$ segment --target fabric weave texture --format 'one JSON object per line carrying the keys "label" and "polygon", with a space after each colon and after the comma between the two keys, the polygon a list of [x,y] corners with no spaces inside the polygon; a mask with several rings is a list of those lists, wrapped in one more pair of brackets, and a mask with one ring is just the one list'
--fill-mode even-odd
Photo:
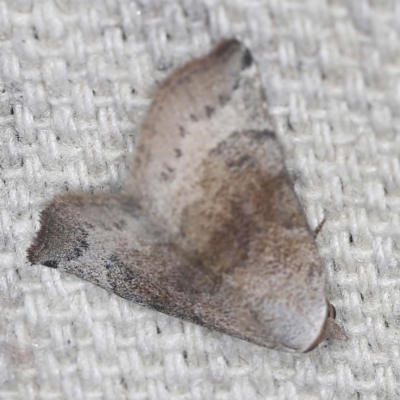
{"label": "fabric weave texture", "polygon": [[[395,0],[147,0],[0,0],[0,400],[61,399],[203,400],[280,399],[400,399],[400,72],[400,3]],[[246,43],[260,67],[263,85],[286,162],[312,230],[326,219],[316,240],[327,276],[327,293],[337,312],[337,320],[349,338],[348,342],[327,341],[307,355],[292,355],[269,350],[189,324],[130,303],[77,278],[42,266],[29,266],[25,254],[39,225],[39,212],[54,195],[68,191],[119,191],[125,182],[138,129],[157,85],[177,66],[210,50],[219,39],[235,37]]]}

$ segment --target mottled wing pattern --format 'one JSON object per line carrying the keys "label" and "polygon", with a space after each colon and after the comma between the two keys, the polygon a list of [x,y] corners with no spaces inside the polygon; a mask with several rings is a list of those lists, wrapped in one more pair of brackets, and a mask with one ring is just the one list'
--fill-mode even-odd
{"label": "mottled wing pattern", "polygon": [[206,57],[191,62],[174,72],[160,87],[143,124],[134,157],[131,180],[121,195],[67,195],[56,198],[43,212],[41,228],[29,253],[29,261],[65,270],[126,298],[162,312],[262,345],[278,349],[304,351],[311,349],[323,338],[327,322],[328,305],[325,295],[325,284],[314,239],[308,228],[284,165],[281,150],[272,129],[257,70],[247,49],[234,39],[220,44]]}

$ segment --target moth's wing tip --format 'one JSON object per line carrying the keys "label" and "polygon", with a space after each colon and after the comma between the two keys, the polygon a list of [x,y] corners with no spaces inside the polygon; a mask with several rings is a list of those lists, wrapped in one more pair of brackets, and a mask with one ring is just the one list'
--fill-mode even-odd
{"label": "moth's wing tip", "polygon": [[253,64],[253,57],[250,51],[242,42],[235,38],[222,39],[215,47],[214,50],[210,53],[212,57],[221,58],[230,53],[238,52],[242,52],[241,65],[243,70],[249,67]]}
{"label": "moth's wing tip", "polygon": [[36,235],[33,242],[30,247],[26,250],[26,255],[28,262],[32,265],[36,265],[38,264],[37,259],[37,252],[40,245],[37,240],[37,235]]}
{"label": "moth's wing tip", "polygon": [[51,211],[54,200],[46,206],[46,208],[41,211],[39,216],[40,226],[39,230],[36,232],[32,243],[26,252],[28,261],[33,265],[40,264],[40,253],[44,245],[46,238],[46,234],[48,230],[48,226],[50,218]]}
{"label": "moth's wing tip", "polygon": [[79,195],[67,194],[62,195],[56,195],[53,200],[48,203],[44,209],[40,212],[39,217],[40,227],[38,231],[36,232],[32,243],[26,252],[27,260],[33,265],[43,264],[42,253],[48,241],[49,231],[51,231],[51,226],[57,223],[57,213],[61,207],[69,201],[79,197]]}
{"label": "moth's wing tip", "polygon": [[211,51],[209,54],[217,56],[223,55],[226,51],[231,51],[242,46],[242,43],[237,39],[233,37],[231,38],[226,38],[219,41]]}

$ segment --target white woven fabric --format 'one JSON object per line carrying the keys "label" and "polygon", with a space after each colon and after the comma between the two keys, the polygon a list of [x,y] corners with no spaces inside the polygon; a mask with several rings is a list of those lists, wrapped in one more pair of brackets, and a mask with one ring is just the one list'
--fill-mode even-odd
{"label": "white woven fabric", "polygon": [[[250,399],[400,399],[400,269],[400,3],[395,0],[188,0],[174,1],[150,0],[0,0],[0,399],[69,399],[233,400]],[[337,310],[338,321],[350,339],[347,343],[327,342],[308,355],[291,355],[275,352],[182,322],[122,300],[80,279],[43,267],[31,267],[24,254],[38,227],[38,214],[47,200],[64,191],[118,190],[124,182],[137,128],[148,106],[157,83],[176,66],[209,50],[219,38],[233,36],[246,42],[261,67],[263,81],[279,137],[285,149],[285,161],[292,172],[311,227],[327,218],[317,242],[327,272],[329,296]]]}

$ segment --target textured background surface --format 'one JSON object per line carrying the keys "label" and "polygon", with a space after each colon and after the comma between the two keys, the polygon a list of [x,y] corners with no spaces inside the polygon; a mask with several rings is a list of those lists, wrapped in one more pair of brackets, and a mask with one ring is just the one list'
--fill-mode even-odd
{"label": "textured background surface", "polygon": [[[395,0],[228,0],[224,1],[100,0],[0,0],[0,399],[180,399],[396,399],[400,397],[400,296],[399,292],[400,224],[400,4]],[[48,198],[67,190],[119,190],[126,176],[129,153],[133,151],[135,134],[157,84],[173,67],[208,51],[216,39],[235,36],[247,42],[259,64],[277,130],[285,149],[286,163],[296,178],[296,186],[312,228],[327,217],[317,243],[327,272],[329,295],[338,312],[338,320],[349,337],[348,343],[326,342],[311,354],[294,356],[271,351],[187,324],[124,301],[77,278],[42,267],[31,267],[24,256],[38,225],[38,214]]]}

